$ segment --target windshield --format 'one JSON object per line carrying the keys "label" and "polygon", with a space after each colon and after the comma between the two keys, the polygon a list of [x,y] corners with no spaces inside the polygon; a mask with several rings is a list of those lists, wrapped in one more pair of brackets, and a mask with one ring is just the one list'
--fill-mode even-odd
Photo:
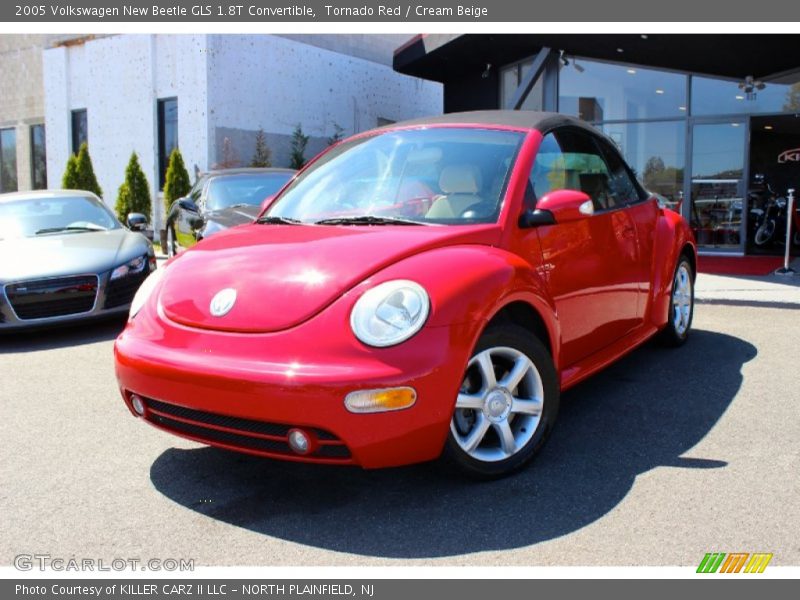
{"label": "windshield", "polygon": [[440,224],[488,223],[497,221],[508,177],[524,134],[517,132],[468,128],[430,128],[386,132],[344,143],[325,154],[294,181],[270,208],[264,220],[287,219],[305,223],[356,224],[401,223]]}
{"label": "windshield", "polygon": [[0,201],[0,239],[6,239],[67,233],[81,233],[121,228],[120,224],[105,205],[90,197],[73,196],[57,197],[30,198],[11,201]]}
{"label": "windshield", "polygon": [[214,177],[209,181],[207,193],[207,209],[212,210],[219,210],[238,205],[252,205],[259,206],[267,198],[278,192],[289,179],[293,176],[293,172],[285,173],[268,173],[225,175]]}

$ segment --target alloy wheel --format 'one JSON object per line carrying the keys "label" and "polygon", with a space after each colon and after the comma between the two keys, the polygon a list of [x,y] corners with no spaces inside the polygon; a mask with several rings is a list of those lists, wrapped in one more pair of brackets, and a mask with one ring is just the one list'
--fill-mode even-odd
{"label": "alloy wheel", "polygon": [[455,411],[451,424],[451,433],[458,446],[471,457],[481,462],[493,462],[505,460],[516,454],[530,442],[540,422],[544,403],[544,393],[541,375],[529,357],[520,351],[509,347],[500,346],[489,348],[478,353],[469,362],[465,378],[457,398]]}

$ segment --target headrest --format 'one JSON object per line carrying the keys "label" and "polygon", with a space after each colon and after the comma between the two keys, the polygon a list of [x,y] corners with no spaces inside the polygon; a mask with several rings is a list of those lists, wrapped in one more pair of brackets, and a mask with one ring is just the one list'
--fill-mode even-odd
{"label": "headrest", "polygon": [[477,194],[480,188],[480,172],[474,165],[449,165],[442,170],[439,180],[439,187],[444,194]]}

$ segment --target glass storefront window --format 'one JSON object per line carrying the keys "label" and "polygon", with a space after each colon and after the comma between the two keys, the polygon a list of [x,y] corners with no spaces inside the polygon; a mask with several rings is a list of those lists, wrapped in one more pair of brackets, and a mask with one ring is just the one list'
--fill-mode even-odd
{"label": "glass storefront window", "polygon": [[[522,62],[507,66],[502,69],[500,75],[501,84],[500,97],[501,107],[507,108],[521,82],[528,70],[533,65],[533,57]],[[543,104],[543,99],[544,77],[540,77],[524,101],[522,106],[522,110],[531,110],[538,111],[542,110]]]}
{"label": "glass storefront window", "polygon": [[686,116],[686,95],[687,79],[685,75],[642,68],[635,66],[604,63],[570,58],[568,66],[561,65],[559,84],[559,111],[591,122],[617,120],[629,120]]}
{"label": "glass storefront window", "polygon": [[735,121],[706,124],[696,124],[693,129],[692,157],[691,204],[690,222],[699,246],[710,248],[735,248],[740,247],[743,205],[743,181],[746,129],[744,122]]}
{"label": "glass storefront window", "polygon": [[686,125],[684,121],[669,121],[665,122],[626,123],[603,124],[602,129],[616,144],[633,170],[646,189],[651,193],[658,194],[665,205],[679,212],[683,195],[683,189],[685,166],[685,137]]}
{"label": "glass storefront window", "polygon": [[41,189],[46,189],[47,185],[46,160],[45,126],[43,124],[31,125],[30,131],[31,151],[31,177],[32,189],[36,190]]}
{"label": "glass storefront window", "polygon": [[794,83],[771,83],[765,82],[765,87],[761,90],[754,89],[750,94],[739,88],[740,81],[735,81],[692,76],[692,98],[691,107],[693,115],[749,114],[769,112],[795,112],[800,111],[800,79]]}

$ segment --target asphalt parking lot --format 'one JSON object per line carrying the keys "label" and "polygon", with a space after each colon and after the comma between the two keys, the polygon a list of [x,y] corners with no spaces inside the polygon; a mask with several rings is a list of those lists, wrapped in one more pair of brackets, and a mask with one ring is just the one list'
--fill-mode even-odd
{"label": "asphalt parking lot", "polygon": [[800,565],[800,431],[798,382],[800,309],[698,304],[691,341],[681,350],[668,350],[651,343],[565,395],[554,435],[533,466],[503,481],[479,484],[450,476],[430,464],[378,472],[273,462],[204,447],[164,434],[133,419],[120,400],[113,373],[111,344],[123,324],[118,321],[59,331],[0,337],[0,437],[3,441],[0,473],[0,564],[8,565],[22,552],[68,557],[194,558],[197,565],[696,565],[706,552],[773,552],[772,565]]}

